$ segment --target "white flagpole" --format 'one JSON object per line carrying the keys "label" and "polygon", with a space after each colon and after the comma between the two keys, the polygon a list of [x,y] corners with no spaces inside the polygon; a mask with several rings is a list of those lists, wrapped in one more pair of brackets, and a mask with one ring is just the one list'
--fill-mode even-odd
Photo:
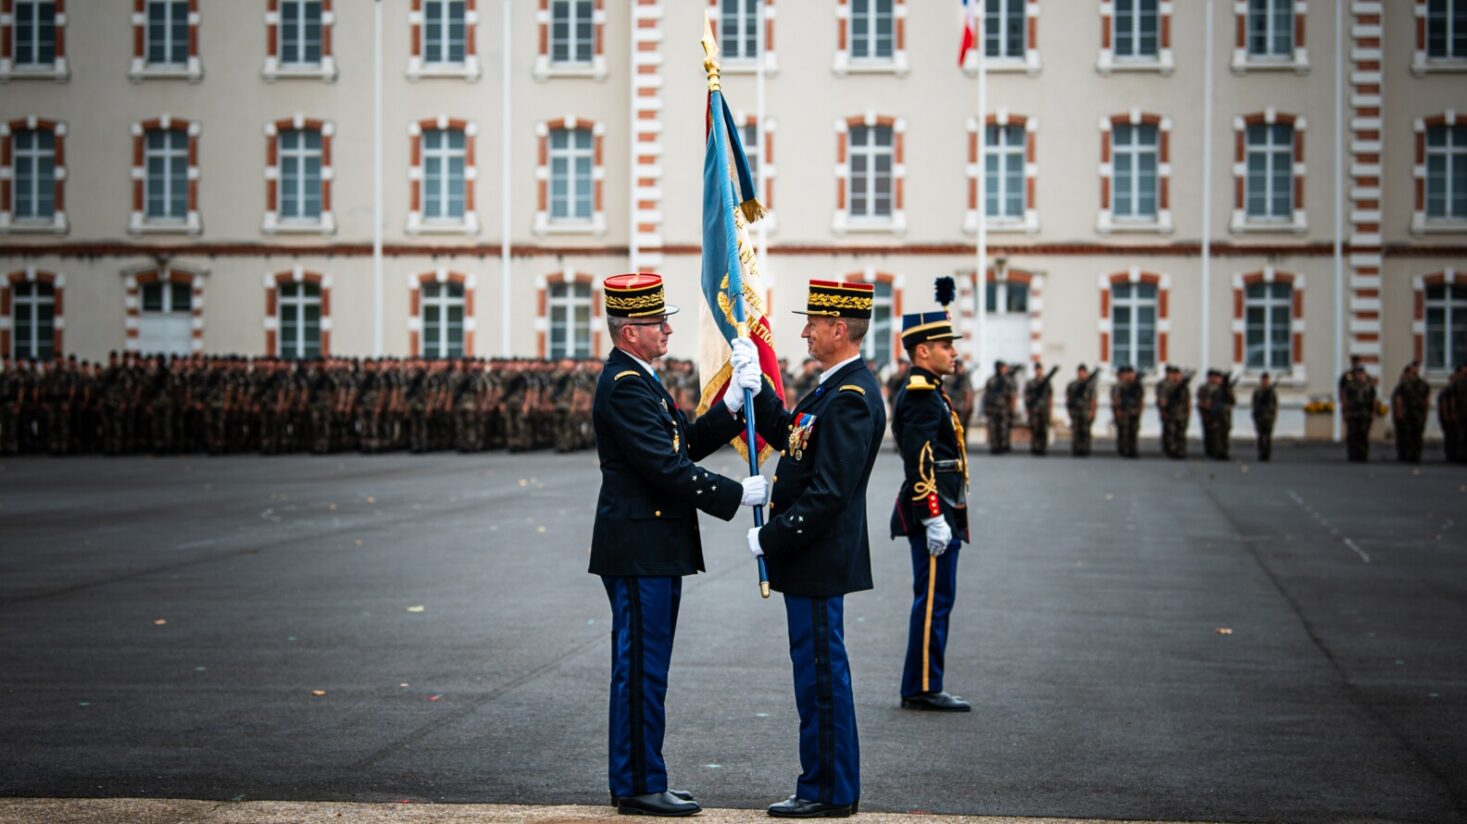
{"label": "white flagpole", "polygon": [[500,351],[503,357],[511,357],[511,249],[512,245],[511,228],[511,183],[511,114],[511,0],[502,0],[502,68],[501,163],[501,316],[499,325],[501,330]]}
{"label": "white flagpole", "polygon": [[373,153],[372,186],[373,191],[372,216],[373,316],[372,350],[375,357],[380,357],[384,354],[383,297],[383,202],[382,179],[383,153],[382,6],[381,0],[376,0],[374,8],[373,55]]}
{"label": "white flagpole", "polygon": [[[1334,51],[1335,55],[1334,88],[1334,160],[1333,167],[1334,199],[1333,222],[1334,304],[1334,377],[1342,374],[1345,367],[1344,343],[1346,331],[1344,325],[1345,280],[1343,247],[1344,237],[1344,163],[1344,121],[1345,113],[1343,79],[1345,61],[1344,52],[1344,17],[1350,10],[1342,4],[1335,7]],[[1333,414],[1331,439],[1337,443],[1341,440],[1341,414]]]}
{"label": "white flagpole", "polygon": [[[767,205],[767,160],[764,149],[768,144],[766,133],[766,103],[765,90],[766,70],[765,39],[766,13],[765,0],[754,0],[756,7],[756,146],[758,161],[757,184],[759,195]],[[767,274],[767,220],[760,220],[757,225],[757,249],[760,271]]]}
{"label": "white flagpole", "polygon": [[977,181],[977,233],[975,253],[976,259],[976,277],[977,325],[975,348],[977,362],[971,372],[980,382],[988,368],[986,345],[986,268],[987,247],[986,200],[986,52],[984,0],[973,0],[976,4],[975,27],[977,70],[977,115],[976,119],[978,152],[976,173]]}
{"label": "white flagpole", "polygon": [[1211,368],[1209,339],[1210,321],[1211,220],[1213,92],[1213,0],[1207,0],[1205,7],[1204,81],[1202,191],[1201,216],[1201,321],[1199,325],[1201,331],[1200,368],[1204,369]]}

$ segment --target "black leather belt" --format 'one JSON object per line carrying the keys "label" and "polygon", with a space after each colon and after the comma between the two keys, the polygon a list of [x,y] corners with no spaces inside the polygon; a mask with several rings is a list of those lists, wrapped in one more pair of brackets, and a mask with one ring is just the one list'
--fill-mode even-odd
{"label": "black leather belt", "polygon": [[956,472],[962,470],[962,465],[960,460],[956,459],[950,459],[946,460],[940,460],[934,461],[934,469],[939,472]]}

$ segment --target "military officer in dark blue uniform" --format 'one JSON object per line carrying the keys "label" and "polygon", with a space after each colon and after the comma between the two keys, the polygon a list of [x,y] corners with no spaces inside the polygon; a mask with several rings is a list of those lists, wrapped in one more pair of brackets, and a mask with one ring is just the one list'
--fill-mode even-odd
{"label": "military officer in dark blue uniform", "polygon": [[796,701],[800,721],[799,748],[802,771],[793,796],[768,808],[775,817],[841,817],[856,813],[860,794],[859,749],[850,668],[844,645],[843,595],[872,588],[865,491],[885,429],[885,412],[878,382],[861,357],[860,344],[870,325],[874,290],[870,284],[811,281],[803,335],[810,355],[823,366],[819,385],[787,412],[769,387],[756,396],[756,425],[763,439],[783,454],[776,469],[768,523],[747,533],[750,552],[765,556],[771,588],[784,594]]}
{"label": "military officer in dark blue uniform", "polygon": [[762,506],[768,499],[768,483],[758,474],[739,482],[702,469],[694,463],[745,431],[740,415],[745,386],[758,391],[762,382],[753,345],[747,340],[735,342],[733,357],[735,391],[726,392],[724,400],[691,424],[656,377],[651,362],[666,354],[671,328],[666,318],[678,310],[666,304],[661,277],[647,273],[608,277],[603,285],[609,330],[615,346],[602,371],[594,397],[592,414],[602,480],[594,524],[589,572],[601,576],[612,608],[612,671],[609,720],[609,787],[619,813],[672,816],[692,815],[702,809],[686,791],[669,791],[662,751],[668,673],[680,600],[682,576],[704,571],[696,510],[730,521],[741,505]]}
{"label": "military officer in dark blue uniform", "polygon": [[910,543],[914,597],[910,620],[908,645],[901,685],[901,707],[916,710],[968,712],[970,704],[943,691],[944,655],[951,611],[954,606],[959,548],[968,537],[967,503],[968,467],[962,424],[942,386],[942,378],[954,373],[957,354],[952,342],[956,337],[947,311],[904,315],[902,340],[912,366],[906,384],[896,393],[893,404],[892,434],[903,457],[905,477],[891,517],[891,537],[906,536]]}

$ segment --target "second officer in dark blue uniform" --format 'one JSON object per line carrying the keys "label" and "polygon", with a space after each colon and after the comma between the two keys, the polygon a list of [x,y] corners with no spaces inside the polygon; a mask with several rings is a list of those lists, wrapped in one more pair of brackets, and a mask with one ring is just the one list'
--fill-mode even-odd
{"label": "second officer in dark blue uniform", "polygon": [[823,366],[819,385],[788,412],[769,388],[756,397],[756,425],[763,439],[783,454],[776,468],[768,523],[747,533],[751,553],[765,555],[771,588],[784,594],[797,709],[800,719],[799,750],[802,771],[793,796],[768,808],[775,817],[841,817],[856,812],[860,795],[859,750],[850,668],[844,645],[843,595],[872,588],[865,491],[885,430],[885,412],[878,383],[861,358],[860,345],[870,325],[874,288],[869,284],[810,281],[805,330],[809,354]]}
{"label": "second officer in dark blue uniform", "polygon": [[[603,285],[608,325],[615,346],[603,369],[594,396],[592,413],[602,481],[594,523],[589,571],[601,577],[612,608],[612,672],[608,732],[609,788],[620,814],[688,816],[702,809],[687,791],[668,791],[667,771],[662,754],[668,674],[680,601],[682,577],[705,570],[696,513],[700,510],[729,521],[741,505],[761,506],[768,500],[768,485],[760,475],[737,481],[700,468],[693,462],[710,454],[745,430],[739,415],[744,393],[736,389],[694,422],[689,422],[656,376],[651,363],[666,354],[671,328],[666,318],[678,310],[665,304],[662,278],[647,273],[608,277]],[[736,340],[732,357],[735,387],[759,390],[762,379],[751,342]]]}
{"label": "second officer in dark blue uniform", "polygon": [[957,356],[951,319],[946,311],[904,315],[902,341],[912,365],[906,384],[897,392],[893,401],[892,433],[903,458],[905,476],[891,518],[891,537],[906,536],[910,543],[914,598],[910,617],[908,645],[901,685],[901,706],[908,709],[960,712],[970,711],[970,704],[943,691],[944,657],[951,611],[954,605],[959,548],[968,535],[967,488],[968,468],[962,424],[942,386],[942,378],[955,372]]}

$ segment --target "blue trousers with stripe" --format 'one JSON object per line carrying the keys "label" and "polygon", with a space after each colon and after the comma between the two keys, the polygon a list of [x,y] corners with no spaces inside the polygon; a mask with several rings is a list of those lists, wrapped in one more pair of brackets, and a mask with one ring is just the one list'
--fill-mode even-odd
{"label": "blue trousers with stripe", "polygon": [[860,795],[859,748],[850,668],[844,645],[843,597],[814,598],[785,595],[785,600],[796,703],[800,721],[799,749],[802,772],[796,784],[796,794],[799,798],[844,806],[858,801]]}
{"label": "blue trousers with stripe", "polygon": [[665,729],[665,703],[669,668],[681,594],[681,577],[602,577],[612,610],[612,671],[610,689],[608,739],[608,775],[610,792],[622,797],[667,791],[667,774],[662,752]]}
{"label": "blue trousers with stripe", "polygon": [[961,540],[956,537],[942,555],[934,557],[927,550],[925,533],[920,531],[909,537],[913,573],[913,588],[914,596],[909,627],[909,636],[901,687],[901,696],[908,699],[922,693],[942,691],[945,648],[948,636],[949,618],[955,602],[957,565]]}

